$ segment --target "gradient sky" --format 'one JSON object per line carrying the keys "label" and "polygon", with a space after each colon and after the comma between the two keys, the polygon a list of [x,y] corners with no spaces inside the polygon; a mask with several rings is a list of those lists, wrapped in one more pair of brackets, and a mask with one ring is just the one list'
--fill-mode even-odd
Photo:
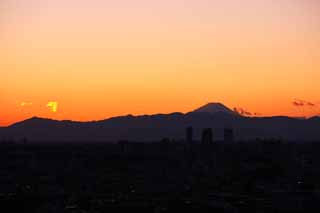
{"label": "gradient sky", "polygon": [[[59,119],[86,120],[96,120],[118,115],[164,113],[177,111],[188,112],[208,102],[222,102],[231,107],[238,107],[265,116],[275,115],[308,116],[320,114],[320,3],[316,0],[123,0],[110,1],[105,0],[0,0],[0,125],[7,125],[32,116],[38,116]],[[303,107],[292,104],[296,99],[306,101]]]}

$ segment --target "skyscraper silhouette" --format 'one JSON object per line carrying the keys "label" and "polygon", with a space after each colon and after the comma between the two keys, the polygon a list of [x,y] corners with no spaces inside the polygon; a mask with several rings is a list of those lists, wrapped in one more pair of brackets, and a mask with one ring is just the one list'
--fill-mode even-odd
{"label": "skyscraper silhouette", "polygon": [[193,128],[192,127],[188,127],[186,130],[186,139],[188,144],[192,144],[193,142]]}
{"label": "skyscraper silhouette", "polygon": [[213,140],[213,133],[211,128],[207,128],[203,130],[202,135],[202,144],[212,144]]}
{"label": "skyscraper silhouette", "polygon": [[224,141],[227,142],[233,142],[234,140],[234,132],[232,128],[225,128],[224,131]]}

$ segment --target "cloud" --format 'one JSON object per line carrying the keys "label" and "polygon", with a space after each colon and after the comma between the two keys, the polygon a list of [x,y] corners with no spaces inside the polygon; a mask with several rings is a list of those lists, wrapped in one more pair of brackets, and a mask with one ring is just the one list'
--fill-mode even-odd
{"label": "cloud", "polygon": [[51,101],[47,103],[47,107],[49,107],[51,111],[55,113],[56,111],[57,113],[58,106],[58,102],[52,101]]}
{"label": "cloud", "polygon": [[31,102],[21,102],[20,105],[21,107],[25,107],[30,106],[34,103]]}
{"label": "cloud", "polygon": [[315,103],[314,103],[307,101],[299,99],[295,99],[292,103],[295,107],[314,107],[318,105]]}
{"label": "cloud", "polygon": [[234,109],[234,113],[235,112],[240,115],[248,117],[256,116],[260,116],[262,114],[254,112],[250,112],[246,110],[243,108],[239,107],[235,107]]}
{"label": "cloud", "polygon": [[246,116],[251,116],[254,114],[250,112],[245,110],[245,109],[238,107],[240,108],[235,107],[234,110],[235,112],[241,115]]}

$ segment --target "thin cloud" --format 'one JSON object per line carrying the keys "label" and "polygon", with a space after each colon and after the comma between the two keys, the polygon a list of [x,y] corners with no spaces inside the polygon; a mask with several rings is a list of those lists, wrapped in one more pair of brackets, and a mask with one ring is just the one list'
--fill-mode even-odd
{"label": "thin cloud", "polygon": [[299,99],[295,99],[292,103],[295,107],[313,107],[317,106],[317,104],[312,102],[307,101]]}
{"label": "thin cloud", "polygon": [[247,110],[246,110],[243,108],[239,107],[235,107],[234,109],[234,113],[235,112],[240,115],[248,117],[259,116],[261,116],[261,114],[256,112],[251,112]]}
{"label": "thin cloud", "polygon": [[240,115],[245,116],[251,116],[255,114],[248,111],[245,110],[245,109],[238,107],[239,108],[235,107],[234,110],[234,111]]}
{"label": "thin cloud", "polygon": [[21,107],[25,107],[30,106],[34,103],[31,102],[21,102],[20,105]]}

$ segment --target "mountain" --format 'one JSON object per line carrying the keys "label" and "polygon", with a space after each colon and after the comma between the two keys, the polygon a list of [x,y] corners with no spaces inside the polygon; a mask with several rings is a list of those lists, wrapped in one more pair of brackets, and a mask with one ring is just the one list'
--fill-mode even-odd
{"label": "mountain", "polygon": [[195,113],[209,113],[213,114],[218,113],[223,113],[232,115],[239,116],[239,114],[230,109],[221,103],[209,103],[193,111]]}
{"label": "mountain", "polygon": [[47,126],[58,125],[60,124],[60,122],[55,120],[42,118],[36,117],[32,117],[32,118],[25,120],[21,122],[16,123],[10,126],[12,128],[45,128]]}
{"label": "mountain", "polygon": [[0,139],[10,139],[18,141],[26,138],[30,141],[39,141],[43,142],[56,141],[100,141],[109,142],[121,140],[138,141],[158,141],[164,138],[173,138],[177,140],[183,140],[185,137],[185,129],[190,126],[194,127],[195,133],[195,137],[198,141],[201,137],[201,131],[205,128],[213,128],[214,132],[214,137],[218,140],[223,139],[223,129],[226,127],[234,129],[237,140],[250,140],[258,138],[280,138],[285,140],[298,141],[311,141],[320,140],[320,134],[319,130],[320,124],[320,118],[316,117],[308,119],[294,118],[282,116],[274,117],[244,117],[234,112],[222,104],[218,103],[210,103],[206,105],[186,114],[177,112],[169,114],[162,114],[135,116],[131,115],[116,117],[99,121],[86,122],[60,121],[35,117],[15,124],[5,128],[0,128]]}
{"label": "mountain", "polygon": [[312,117],[308,120],[316,121],[320,121],[320,116],[315,116],[313,117]]}

